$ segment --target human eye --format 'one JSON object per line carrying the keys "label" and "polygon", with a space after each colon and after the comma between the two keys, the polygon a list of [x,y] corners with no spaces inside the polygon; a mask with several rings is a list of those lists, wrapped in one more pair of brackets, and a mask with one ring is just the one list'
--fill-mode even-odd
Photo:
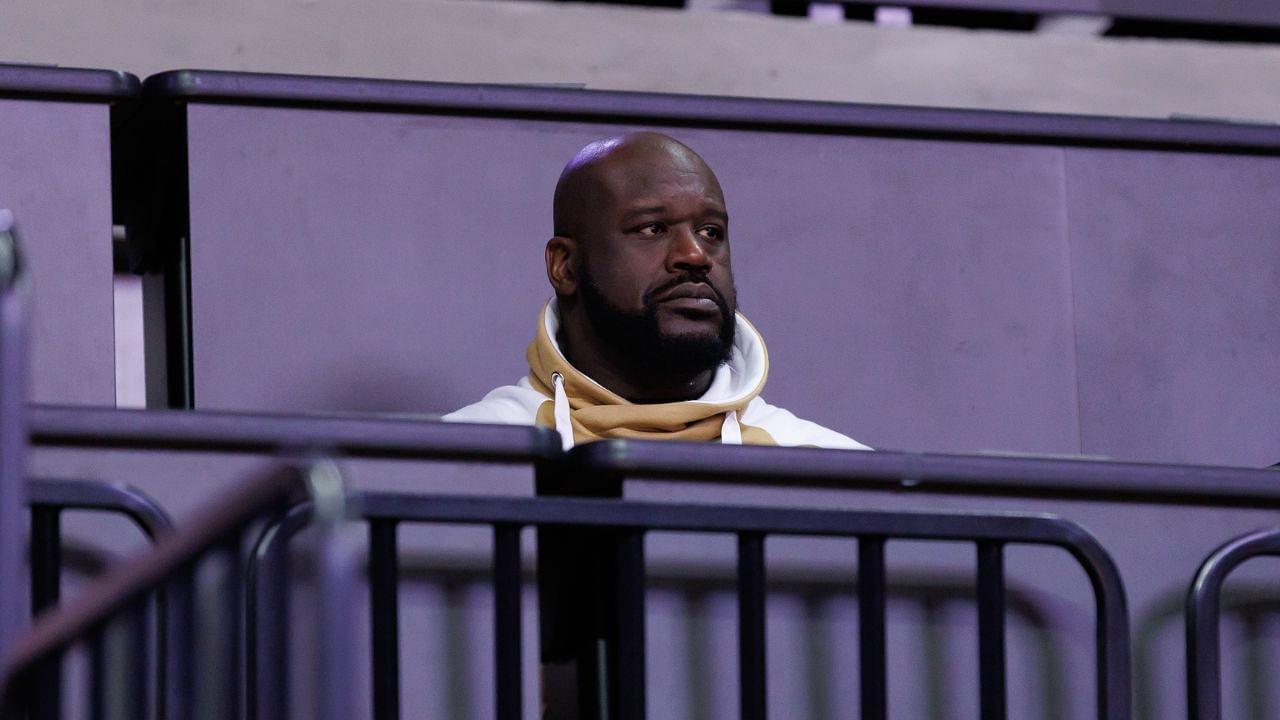
{"label": "human eye", "polygon": [[665,226],[659,222],[649,222],[638,227],[636,231],[640,234],[646,236],[656,236],[665,231]]}
{"label": "human eye", "polygon": [[699,228],[699,234],[710,240],[716,241],[720,241],[724,239],[725,233],[723,229],[714,225],[707,225]]}

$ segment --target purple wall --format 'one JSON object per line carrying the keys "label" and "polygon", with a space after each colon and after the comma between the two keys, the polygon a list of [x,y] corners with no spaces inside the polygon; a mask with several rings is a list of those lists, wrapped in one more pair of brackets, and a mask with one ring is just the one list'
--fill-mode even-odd
{"label": "purple wall", "polygon": [[33,292],[32,348],[30,397],[37,402],[100,405],[115,405],[112,267],[112,239],[109,115],[103,104],[0,100],[0,125],[5,136],[0,145],[0,205],[13,211],[31,273]]}
{"label": "purple wall", "polygon": [[[1280,161],[1273,158],[685,129],[674,132],[709,159],[727,189],[742,307],[764,332],[774,363],[767,398],[875,446],[930,450],[1097,454],[1123,458],[1262,466],[1280,460],[1280,405],[1266,400],[1280,379],[1279,285],[1280,245],[1274,242]],[[550,194],[561,164],[582,143],[626,128],[589,124],[194,105],[189,109],[195,399],[198,408],[447,412],[521,376],[537,309],[547,295],[540,250],[550,232]]]}

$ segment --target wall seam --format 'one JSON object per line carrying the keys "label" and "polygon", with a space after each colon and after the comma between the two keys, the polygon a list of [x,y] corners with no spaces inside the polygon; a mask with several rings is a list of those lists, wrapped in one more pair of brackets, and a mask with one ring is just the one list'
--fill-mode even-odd
{"label": "wall seam", "polygon": [[1076,298],[1077,289],[1076,285],[1071,224],[1070,186],[1068,168],[1069,148],[1060,148],[1061,162],[1062,225],[1067,265],[1067,281],[1069,297],[1070,321],[1072,340],[1072,371],[1074,378],[1075,392],[1077,453],[1085,454],[1083,443],[1083,416],[1081,396],[1081,384],[1079,362],[1080,354],[1078,320]]}

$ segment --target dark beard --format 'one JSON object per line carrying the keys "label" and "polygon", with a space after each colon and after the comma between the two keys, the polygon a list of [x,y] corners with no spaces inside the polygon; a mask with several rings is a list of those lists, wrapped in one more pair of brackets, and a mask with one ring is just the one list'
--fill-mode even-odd
{"label": "dark beard", "polygon": [[[607,300],[588,276],[582,274],[580,284],[581,300],[589,322],[596,335],[621,353],[636,367],[668,377],[689,377],[708,370],[714,370],[729,360],[735,339],[736,319],[724,296],[700,276],[683,275],[647,293],[643,299],[643,312],[635,314],[619,309]],[[678,285],[689,282],[706,284],[714,293],[722,318],[717,336],[666,336],[660,333],[654,296]]]}

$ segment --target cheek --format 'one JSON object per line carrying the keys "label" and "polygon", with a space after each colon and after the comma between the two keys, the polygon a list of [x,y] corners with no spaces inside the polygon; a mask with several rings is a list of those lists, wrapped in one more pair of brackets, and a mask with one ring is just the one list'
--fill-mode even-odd
{"label": "cheek", "polygon": [[642,306],[644,294],[648,288],[641,280],[640,275],[633,263],[624,257],[599,257],[588,263],[592,280],[601,294],[607,298],[616,306],[622,309],[636,309]]}

